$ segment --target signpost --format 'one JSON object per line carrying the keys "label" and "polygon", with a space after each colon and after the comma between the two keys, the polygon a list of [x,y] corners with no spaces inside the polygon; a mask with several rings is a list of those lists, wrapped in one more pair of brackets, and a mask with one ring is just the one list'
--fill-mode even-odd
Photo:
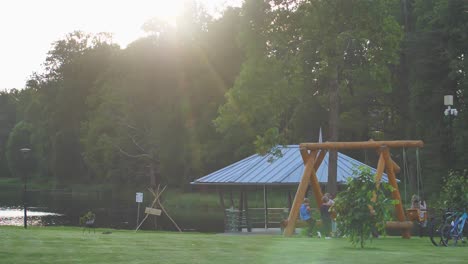
{"label": "signpost", "polygon": [[140,205],[143,201],[143,193],[139,192],[137,192],[136,195],[136,202],[138,205],[137,214],[137,218],[136,223],[138,227],[139,220],[139,217]]}

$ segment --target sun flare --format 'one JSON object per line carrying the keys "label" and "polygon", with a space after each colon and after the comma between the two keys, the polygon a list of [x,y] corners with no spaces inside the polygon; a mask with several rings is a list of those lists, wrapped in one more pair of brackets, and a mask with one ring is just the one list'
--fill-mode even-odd
{"label": "sun flare", "polygon": [[178,16],[180,16],[183,10],[184,6],[184,0],[158,0],[154,1],[148,1],[148,8],[154,12],[154,17],[155,17],[171,24],[176,24],[176,20]]}

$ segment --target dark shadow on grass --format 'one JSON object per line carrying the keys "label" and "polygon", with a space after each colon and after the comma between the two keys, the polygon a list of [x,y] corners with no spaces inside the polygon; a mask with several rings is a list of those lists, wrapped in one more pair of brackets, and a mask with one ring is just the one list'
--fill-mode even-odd
{"label": "dark shadow on grass", "polygon": [[375,247],[371,245],[367,245],[363,248],[362,248],[359,246],[354,247],[351,245],[352,246],[347,246],[341,249],[344,249],[342,250],[355,251],[391,251],[388,249],[379,247]]}

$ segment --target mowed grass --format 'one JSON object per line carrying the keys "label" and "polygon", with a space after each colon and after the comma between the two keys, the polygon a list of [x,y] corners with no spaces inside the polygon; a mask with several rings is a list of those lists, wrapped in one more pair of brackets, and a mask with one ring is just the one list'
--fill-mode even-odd
{"label": "mowed grass", "polygon": [[[320,263],[465,263],[468,259],[468,247],[449,248],[432,246],[427,238],[413,238],[407,241],[397,237],[378,238],[363,249],[355,248],[345,239],[334,239],[328,240],[315,238],[297,237],[287,238],[277,235],[238,235],[158,232],[138,231],[97,229],[95,233],[82,233],[82,229],[70,227],[33,227],[26,230],[19,227],[0,227],[0,263],[167,263]],[[104,231],[113,232],[110,234],[103,234]]]}

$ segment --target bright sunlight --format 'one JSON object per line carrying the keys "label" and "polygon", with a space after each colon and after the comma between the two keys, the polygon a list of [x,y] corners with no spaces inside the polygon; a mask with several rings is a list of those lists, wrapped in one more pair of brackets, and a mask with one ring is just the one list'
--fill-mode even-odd
{"label": "bright sunlight", "polygon": [[[3,61],[0,65],[0,72],[9,72],[0,79],[0,86],[7,89],[23,87],[32,71],[36,71],[41,69],[40,65],[43,61],[53,42],[62,38],[68,33],[78,30],[90,33],[108,32],[113,34],[113,40],[124,48],[130,43],[145,35],[141,27],[148,19],[157,18],[174,25],[177,17],[182,11],[188,0],[82,0],[77,2],[58,0],[17,0],[4,2],[0,11],[0,32],[2,32],[2,42],[0,42],[0,57]],[[196,0],[210,15],[218,16],[226,6],[240,6],[242,0]],[[22,56],[18,56],[11,50],[22,50]]]}

